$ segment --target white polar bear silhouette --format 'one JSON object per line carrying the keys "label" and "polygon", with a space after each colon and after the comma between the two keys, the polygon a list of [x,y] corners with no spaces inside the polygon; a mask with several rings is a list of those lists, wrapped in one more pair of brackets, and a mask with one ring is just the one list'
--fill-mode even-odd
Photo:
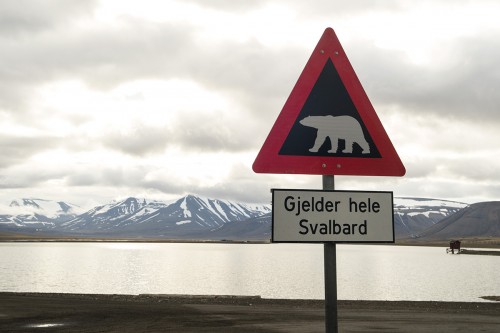
{"label": "white polar bear silhouette", "polygon": [[327,137],[329,137],[331,142],[331,148],[327,153],[336,153],[338,146],[338,140],[341,139],[345,140],[345,148],[342,153],[353,153],[353,144],[356,143],[362,148],[362,154],[366,154],[370,153],[370,148],[365,138],[361,127],[358,121],[354,118],[350,116],[329,116],[309,116],[300,120],[300,124],[317,129],[317,134],[314,145],[313,147],[308,150],[311,152],[317,152],[323,144]]}

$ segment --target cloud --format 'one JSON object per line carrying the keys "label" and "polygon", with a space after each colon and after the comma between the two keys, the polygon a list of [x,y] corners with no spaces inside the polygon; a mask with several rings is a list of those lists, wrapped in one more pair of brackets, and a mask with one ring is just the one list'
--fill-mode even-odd
{"label": "cloud", "polygon": [[[333,12],[337,15],[344,15],[379,9],[386,9],[394,10],[403,7],[400,0],[362,0],[345,2],[341,0],[331,0],[315,1],[314,3],[297,0],[278,0],[271,3],[284,6],[296,8],[298,12],[307,17],[313,16],[318,17],[329,15]],[[260,8],[271,4],[270,1],[262,0],[249,1],[241,0],[230,1],[222,0],[189,0],[186,2],[194,3],[200,6],[217,10],[231,12],[246,12]]]}
{"label": "cloud", "polygon": [[396,187],[392,187],[396,196],[411,196],[416,197],[439,198],[449,200],[454,200],[470,204],[483,201],[489,201],[500,196],[500,187],[498,182],[482,182],[454,179],[441,179],[437,178],[431,180],[422,178],[416,179],[406,179]]}
{"label": "cloud", "polygon": [[[497,60],[500,56],[500,43],[495,35],[471,39],[464,38],[458,39],[446,47],[446,53],[450,55],[442,65],[422,65],[413,63],[400,51],[383,49],[369,43],[361,45],[361,42],[352,45],[353,63],[363,85],[367,91],[373,103],[384,105],[398,105],[407,112],[422,114],[429,114],[441,117],[453,117],[476,122],[493,121],[500,122],[499,114],[500,96],[494,92],[496,82],[500,79],[500,69],[497,65]],[[365,58],[366,53],[371,56]]]}
{"label": "cloud", "polygon": [[[338,17],[343,17],[349,15],[360,15],[366,12],[383,11],[397,11],[406,7],[401,0],[362,0],[345,2],[341,0],[325,0],[313,3],[298,0],[293,1],[299,9],[298,9],[301,14],[305,16],[312,16],[317,18],[326,17],[330,19],[333,12]],[[286,3],[289,1],[284,1],[282,2]]]}
{"label": "cloud", "polygon": [[21,165],[16,165],[16,167],[4,169],[0,171],[0,188],[5,189],[22,189],[40,186],[41,187],[49,187],[61,184],[60,180],[72,171],[63,167],[59,168],[40,166],[36,165],[36,169],[32,163],[26,163]]}
{"label": "cloud", "polygon": [[267,0],[256,0],[252,1],[238,0],[234,1],[220,0],[187,0],[186,2],[193,3],[203,7],[214,8],[219,10],[230,11],[236,11],[238,12],[250,10],[250,9],[259,7],[268,2]]}
{"label": "cloud", "polygon": [[[98,25],[93,29],[82,31],[70,28],[53,35],[34,35],[29,39],[21,39],[1,48],[6,50],[0,54],[0,62],[9,64],[9,69],[0,73],[0,108],[0,112],[15,112],[20,122],[32,106],[29,102],[39,85],[49,82],[73,79],[83,80],[91,89],[110,91],[121,84],[135,80],[148,79],[165,79],[181,78],[198,82],[208,89],[225,91],[233,96],[257,117],[270,122],[275,117],[297,77],[303,65],[293,66],[295,59],[306,59],[307,54],[294,47],[282,49],[270,49],[254,41],[240,42],[224,42],[214,46],[208,41],[200,41],[196,39],[194,28],[186,25],[180,26],[123,18],[123,25],[109,29]],[[183,134],[196,140],[198,134]]]}
{"label": "cloud", "polygon": [[0,61],[10,65],[0,73],[0,86],[6,89],[0,92],[0,108],[23,111],[29,96],[33,94],[35,85],[51,81],[77,78],[101,89],[109,89],[123,82],[139,78],[179,76],[182,72],[182,54],[191,51],[184,43],[188,40],[189,30],[184,27],[176,27],[166,24],[148,24],[140,22],[129,22],[123,27],[109,28],[98,24],[94,29],[81,30],[73,26],[47,34],[34,34],[27,38],[22,38],[9,41],[3,40]]}
{"label": "cloud", "polygon": [[[490,159],[497,152],[500,95],[495,91],[500,75],[497,63],[500,48],[498,24],[491,21],[493,0],[477,4],[463,0],[453,4],[425,1],[414,7],[403,1],[320,1],[313,3],[298,1],[248,1],[198,0],[168,2],[170,12],[156,3],[68,1],[30,1],[10,0],[0,2],[0,62],[4,65],[0,72],[0,117],[2,121],[0,179],[1,188],[46,189],[74,189],[91,195],[92,190],[107,192],[198,193],[211,197],[237,198],[248,201],[260,201],[272,186],[315,186],[309,176],[253,175],[250,165],[292,89],[324,28],[332,23],[362,83],[409,171],[401,189],[410,195],[411,189],[429,196],[444,195],[447,189],[482,192],[473,182],[485,184],[484,193],[493,195],[498,164]],[[353,184],[370,187],[384,181],[363,178]],[[455,16],[450,23],[443,13]],[[432,16],[429,23],[422,23],[427,16]],[[470,11],[471,20],[462,20]],[[460,184],[448,186],[454,179]]]}
{"label": "cloud", "polygon": [[18,137],[4,134],[0,134],[0,150],[2,154],[0,161],[0,168],[4,168],[23,163],[33,155],[56,147],[60,144],[57,138],[51,137]]}
{"label": "cloud", "polygon": [[233,113],[233,110],[226,111],[197,114],[180,114],[174,122],[171,127],[170,137],[172,141],[178,143],[184,149],[190,150],[238,152],[254,149],[259,144],[255,140],[253,134],[255,130],[255,125],[251,118],[244,112]]}
{"label": "cloud", "polygon": [[96,2],[92,0],[87,1],[71,0],[3,0],[1,4],[0,17],[0,35],[9,38],[16,37],[27,34],[37,34],[54,28],[67,22],[83,15],[90,15],[94,7]]}
{"label": "cloud", "polygon": [[100,138],[96,139],[96,144],[134,156],[143,157],[154,154],[165,154],[167,148],[173,148],[187,152],[243,152],[258,148],[262,144],[255,139],[256,124],[249,115],[242,111],[236,113],[232,110],[208,111],[203,111],[188,113],[177,112],[170,121],[160,126],[156,126],[137,123],[128,128],[122,128],[106,133]]}
{"label": "cloud", "polygon": [[498,60],[500,57],[500,42],[497,35],[493,34],[491,35],[461,39],[456,41],[455,51],[459,55],[455,65],[445,72],[441,73],[440,78],[444,81],[443,88],[440,95],[434,94],[428,101],[442,110],[461,117],[469,117],[474,114],[474,118],[484,122],[499,121],[500,97],[497,92],[496,85],[500,79],[500,69],[498,65]]}
{"label": "cloud", "polygon": [[171,142],[168,128],[160,127],[161,128],[147,127],[143,125],[139,125],[129,130],[116,131],[106,136],[100,140],[101,144],[109,148],[113,149],[132,155],[140,157],[156,153],[160,153],[165,150],[166,146]]}
{"label": "cloud", "polygon": [[123,166],[118,164],[110,165],[99,165],[97,162],[85,165],[77,166],[69,173],[65,175],[64,182],[69,186],[83,186],[87,187],[100,186],[106,186],[118,188],[125,187],[129,187],[133,188],[141,185],[148,172],[143,167],[136,165],[127,165]]}
{"label": "cloud", "polygon": [[[5,64],[4,69],[0,71],[0,113],[3,109],[14,110],[18,112],[24,111],[29,100],[34,91],[34,84],[45,81],[50,80],[61,65],[56,61],[61,59],[56,56],[60,50],[52,48],[51,40],[59,40],[74,20],[89,16],[95,4],[95,1],[61,0],[34,1],[20,0],[7,0],[0,3],[0,46],[3,50],[0,54],[0,61]],[[50,59],[55,61],[50,65]],[[49,59],[45,59],[46,54]]]}
{"label": "cloud", "polygon": [[[449,159],[441,165],[442,171],[440,173],[450,179],[458,179],[481,183],[497,182],[498,174],[498,170],[500,170],[500,161],[482,156],[478,155],[465,155],[458,158]],[[496,149],[490,153],[494,156],[498,156],[500,149]]]}

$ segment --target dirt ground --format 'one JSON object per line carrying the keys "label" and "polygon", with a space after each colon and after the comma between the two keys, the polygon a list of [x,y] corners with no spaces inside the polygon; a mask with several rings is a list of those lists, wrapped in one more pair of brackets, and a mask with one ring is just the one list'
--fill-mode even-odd
{"label": "dirt ground", "polygon": [[[0,332],[185,332],[325,332],[324,319],[324,301],[300,300],[272,300],[255,297],[197,296],[142,295],[136,296],[112,295],[37,294],[25,293],[0,293]],[[500,302],[469,303],[425,302],[342,301],[338,301],[339,332],[500,332]]]}

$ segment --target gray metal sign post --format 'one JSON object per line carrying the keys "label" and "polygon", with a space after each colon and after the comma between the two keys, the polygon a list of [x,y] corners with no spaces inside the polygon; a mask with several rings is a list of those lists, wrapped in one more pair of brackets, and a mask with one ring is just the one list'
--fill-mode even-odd
{"label": "gray metal sign post", "polygon": [[[324,242],[324,273],[325,295],[325,333],[338,333],[337,298],[337,284],[336,261],[336,242]],[[323,186],[323,190],[334,190],[334,175],[322,175]]]}

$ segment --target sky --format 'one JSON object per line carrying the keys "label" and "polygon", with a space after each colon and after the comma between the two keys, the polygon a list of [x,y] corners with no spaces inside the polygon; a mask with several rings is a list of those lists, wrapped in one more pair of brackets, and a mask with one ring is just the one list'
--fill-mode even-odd
{"label": "sky", "polygon": [[0,207],[15,198],[38,198],[66,201],[86,208],[130,196],[169,200],[188,194],[253,203],[270,203],[270,188],[322,188],[321,176],[257,174],[252,171],[251,165],[325,28],[334,29],[375,110],[407,170],[405,177],[335,176],[335,187],[341,190],[393,191],[394,195],[445,199],[471,203],[498,199],[500,195],[500,44],[500,2],[483,0],[385,0],[336,1],[262,0],[249,1],[227,0],[1,0],[0,9]]}

